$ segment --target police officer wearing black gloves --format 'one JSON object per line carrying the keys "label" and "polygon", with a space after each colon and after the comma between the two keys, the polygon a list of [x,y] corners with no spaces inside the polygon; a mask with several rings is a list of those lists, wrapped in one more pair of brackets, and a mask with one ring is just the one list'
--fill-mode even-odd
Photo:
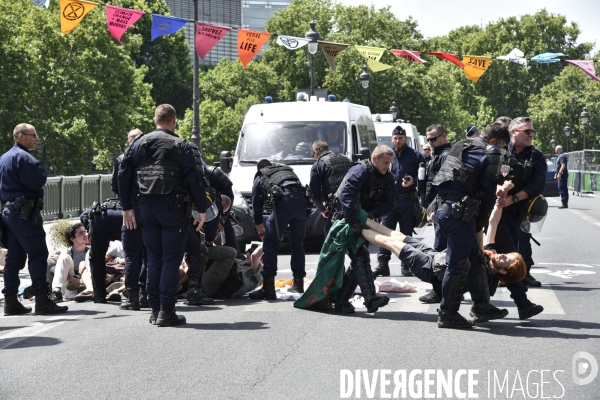
{"label": "police officer wearing black gloves", "polygon": [[[263,159],[258,162],[257,167],[258,171],[254,180],[252,194],[253,217],[260,237],[263,241],[263,259],[264,267],[262,272],[263,278],[263,289],[250,293],[249,297],[253,299],[276,300],[276,295],[274,283],[277,272],[277,251],[285,229],[289,223],[290,235],[289,240],[291,248],[291,267],[293,275],[293,285],[290,291],[304,293],[304,286],[303,279],[306,275],[305,268],[305,255],[303,243],[307,218],[308,201],[306,197],[305,189],[291,167],[284,165],[272,165],[269,160]],[[265,204],[270,205],[273,210],[264,225],[263,220],[263,212]]]}
{"label": "police officer wearing black gloves", "polygon": [[334,196],[345,176],[353,164],[345,155],[335,153],[329,150],[328,144],[321,140],[316,140],[312,146],[312,156],[317,160],[311,168],[309,186],[313,203],[322,216],[327,219],[323,229],[326,237],[332,225],[332,219],[334,211]]}
{"label": "police officer wearing black gloves", "polygon": [[184,256],[188,233],[191,229],[188,218],[188,205],[185,201],[186,194],[190,193],[198,212],[194,220],[197,230],[201,229],[206,218],[206,200],[196,167],[196,162],[191,148],[186,141],[173,134],[176,124],[176,111],[171,105],[163,104],[156,107],[154,119],[157,130],[143,135],[130,146],[121,165],[121,172],[119,176],[119,186],[123,208],[123,224],[126,229],[138,229],[131,200],[134,181],[136,177],[140,192],[140,209],[143,239],[148,251],[147,281],[148,299],[152,308],[150,322],[160,326],[171,326],[185,323],[185,317],[177,315],[175,311],[179,277],[179,267]]}
{"label": "police officer wearing black gloves", "polygon": [[505,165],[511,169],[504,179],[513,181],[514,187],[507,193],[500,193],[496,204],[502,208],[502,216],[498,225],[496,237],[496,249],[499,253],[517,251],[523,256],[528,268],[528,272],[524,280],[517,284],[507,285],[513,299],[517,305],[520,319],[526,319],[543,312],[543,306],[534,304],[526,296],[527,286],[540,287],[541,283],[533,278],[529,272],[533,263],[530,239],[531,235],[521,230],[521,225],[526,212],[525,208],[527,203],[526,199],[533,199],[542,193],[545,188],[547,165],[543,153],[535,148],[531,143],[535,134],[532,119],[527,117],[517,117],[510,124],[511,141],[507,149],[509,158],[505,160]]}
{"label": "police officer wearing black gloves", "polygon": [[[354,233],[360,234],[363,228],[359,222],[360,207],[366,211],[371,219],[380,217],[390,211],[394,205],[394,178],[389,169],[395,154],[392,149],[385,145],[381,145],[376,147],[370,160],[363,160],[351,167],[338,190],[336,196],[343,216],[350,225]],[[371,270],[368,244],[363,243],[355,253],[348,249],[348,254],[351,259],[351,265],[344,275],[342,285],[336,297],[335,311],[343,313],[354,313],[354,307],[348,302],[353,294],[357,284],[360,286],[368,313],[375,313],[379,308],[388,304],[389,300],[387,296],[376,294],[373,274]]]}
{"label": "police officer wearing black gloves", "polygon": [[480,250],[476,237],[476,224],[475,217],[478,212],[489,216],[494,205],[496,194],[496,180],[501,168],[500,147],[504,146],[509,140],[508,130],[500,124],[493,124],[486,129],[480,139],[467,139],[460,141],[453,146],[432,183],[438,187],[437,203],[438,207],[435,215],[441,231],[447,239],[446,269],[442,284],[442,297],[438,317],[438,328],[468,329],[473,325],[458,313],[466,282],[474,303],[471,312],[475,322],[484,322],[505,317],[508,313],[506,309],[500,310],[490,304],[487,277],[480,261]]}
{"label": "police officer wearing black gloves", "polygon": [[[393,230],[395,229],[398,223],[400,226],[400,231],[407,236],[411,236],[415,225],[415,209],[420,207],[419,198],[416,185],[418,170],[421,163],[425,164],[424,156],[419,152],[407,145],[406,131],[399,125],[392,131],[392,144],[394,148],[394,154],[391,171],[395,181],[394,191],[395,193],[393,209],[381,218],[381,224]],[[384,248],[380,248],[378,255],[378,266],[374,272],[374,276],[390,276],[389,263],[392,253]],[[412,276],[412,274],[407,266],[402,265],[402,276]]]}
{"label": "police officer wearing black gloves", "polygon": [[39,139],[35,127],[29,124],[23,123],[15,127],[13,134],[15,145],[0,157],[0,193],[2,205],[2,222],[6,236],[3,241],[8,249],[4,271],[4,287],[2,291],[5,297],[4,316],[25,314],[31,312],[31,308],[23,306],[18,299],[19,271],[23,269],[27,260],[33,288],[36,299],[35,313],[41,315],[63,313],[69,309],[65,306],[58,306],[49,299],[49,289],[46,280],[46,265],[48,254],[42,217],[40,211],[43,205],[44,187],[47,178],[45,172],[39,165],[39,161],[29,153],[35,149]]}

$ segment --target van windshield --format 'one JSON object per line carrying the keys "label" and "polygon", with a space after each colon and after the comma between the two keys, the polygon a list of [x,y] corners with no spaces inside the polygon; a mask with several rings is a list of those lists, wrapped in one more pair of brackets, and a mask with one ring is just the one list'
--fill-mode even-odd
{"label": "van windshield", "polygon": [[262,159],[267,159],[285,164],[312,164],[316,161],[312,157],[312,144],[317,140],[324,140],[333,152],[345,152],[346,145],[345,141],[347,128],[345,122],[312,122],[300,121],[298,122],[284,122],[253,124],[246,125],[242,132],[238,149],[238,158],[240,162],[256,163]]}

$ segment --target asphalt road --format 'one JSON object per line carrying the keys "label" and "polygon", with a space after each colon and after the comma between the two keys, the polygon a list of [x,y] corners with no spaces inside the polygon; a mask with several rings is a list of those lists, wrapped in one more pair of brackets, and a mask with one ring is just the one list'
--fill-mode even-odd
{"label": "asphalt road", "polygon": [[[187,325],[174,328],[159,328],[148,324],[148,311],[120,311],[117,303],[102,305],[69,302],[69,313],[54,317],[23,316],[0,318],[0,399],[125,398],[262,399],[405,398],[473,398],[524,399],[535,398],[600,399],[600,375],[584,386],[586,378],[597,374],[600,357],[600,315],[598,311],[599,269],[600,199],[589,197],[571,197],[569,210],[558,210],[559,198],[548,199],[551,207],[541,234],[535,235],[542,245],[534,248],[534,276],[543,283],[542,288],[529,290],[531,300],[544,306],[545,312],[527,321],[518,320],[517,310],[505,289],[500,289],[492,301],[496,306],[508,308],[510,313],[505,319],[480,325],[469,331],[440,330],[436,325],[436,305],[421,305],[417,298],[430,289],[415,278],[402,278],[398,260],[391,264],[393,278],[418,285],[416,293],[391,295],[394,301],[373,316],[360,307],[352,317],[294,309],[290,301],[256,302],[246,299],[220,301],[213,306],[187,307],[180,303],[177,310],[187,318]],[[291,278],[288,254],[279,256],[280,278]],[[308,278],[314,277],[318,254],[307,255]],[[422,239],[432,243],[432,230],[428,227]],[[466,317],[471,303],[467,300],[460,308]],[[372,247],[372,259],[374,263],[376,250]]]}

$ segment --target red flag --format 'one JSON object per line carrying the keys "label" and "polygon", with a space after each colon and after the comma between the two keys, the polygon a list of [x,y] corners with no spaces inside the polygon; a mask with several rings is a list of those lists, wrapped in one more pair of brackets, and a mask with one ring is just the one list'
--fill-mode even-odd
{"label": "red flag", "polygon": [[420,51],[404,50],[392,49],[391,52],[396,56],[400,58],[402,58],[418,63],[425,63],[428,62],[419,57],[421,53]]}
{"label": "red flag", "polygon": [[595,61],[589,60],[565,60],[566,62],[571,63],[579,67],[580,68],[593,79],[600,82],[600,78],[598,78],[595,73],[594,62]]}
{"label": "red flag", "polygon": [[456,54],[447,53],[439,52],[426,52],[426,54],[433,55],[441,59],[444,59],[449,61],[453,63],[459,67],[464,68],[464,63],[463,63],[459,60],[456,58]]}
{"label": "red flag", "polygon": [[106,17],[108,29],[111,34],[120,44],[125,44],[120,40],[125,31],[140,18],[145,14],[145,12],[136,10],[106,5]]}
{"label": "red flag", "polygon": [[208,24],[206,23],[196,22],[196,51],[199,57],[203,60],[207,53],[232,29],[230,27]]}

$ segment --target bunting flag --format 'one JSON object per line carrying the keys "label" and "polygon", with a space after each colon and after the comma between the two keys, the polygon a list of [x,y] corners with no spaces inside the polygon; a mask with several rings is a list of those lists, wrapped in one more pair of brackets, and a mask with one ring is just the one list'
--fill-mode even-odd
{"label": "bunting flag", "polygon": [[542,53],[531,58],[531,61],[535,61],[539,63],[554,63],[562,61],[556,57],[566,56],[562,53]]}
{"label": "bunting flag", "polygon": [[208,53],[231,29],[230,27],[208,24],[206,23],[196,22],[196,51],[199,57],[203,60]]}
{"label": "bunting flag", "polygon": [[311,41],[308,39],[290,36],[280,35],[277,38],[277,44],[285,47],[290,50],[296,50],[308,44]]}
{"label": "bunting flag", "polygon": [[496,57],[496,59],[503,60],[505,60],[519,64],[524,66],[527,67],[527,61],[524,57],[524,56],[523,52],[516,48],[514,48],[508,55],[504,56],[500,56]]}
{"label": "bunting flag", "polygon": [[247,65],[253,58],[268,39],[268,38],[272,36],[270,33],[242,29],[238,29],[238,56],[243,66],[246,67]]}
{"label": "bunting flag", "polygon": [[464,70],[465,74],[468,78],[476,83],[489,67],[491,61],[491,57],[469,56],[464,56],[463,59],[465,65]]}
{"label": "bunting flag", "polygon": [[173,34],[180,30],[189,20],[167,16],[160,15],[156,14],[152,14],[151,41],[155,40],[157,37],[165,35]]}
{"label": "bunting flag", "polygon": [[564,60],[567,62],[575,65],[579,67],[580,68],[593,79],[600,82],[600,78],[597,77],[596,74],[594,66],[594,61],[592,60]]}
{"label": "bunting flag", "polygon": [[126,30],[145,14],[145,12],[136,10],[107,5],[106,6],[106,18],[108,29],[112,36],[122,45],[124,45],[124,43],[120,41],[122,36]]}
{"label": "bunting flag", "polygon": [[441,59],[444,59],[453,63],[459,67],[463,69],[465,65],[459,60],[457,58],[456,54],[440,52],[426,52],[426,54],[431,55],[433,55]]}
{"label": "bunting flag", "polygon": [[31,0],[34,4],[40,7],[44,7],[48,8],[49,6],[50,0]]}
{"label": "bunting flag", "polygon": [[89,2],[82,0],[60,0],[61,24],[61,33],[64,35],[74,30],[89,11],[98,6],[98,3]]}
{"label": "bunting flag", "polygon": [[392,68],[392,66],[379,62],[385,51],[385,49],[381,48],[362,46],[354,46],[357,51],[366,59],[369,67],[373,72],[377,72]]}
{"label": "bunting flag", "polygon": [[421,53],[420,51],[404,50],[392,49],[391,52],[396,56],[400,58],[402,58],[418,63],[426,63],[427,61],[419,57]]}
{"label": "bunting flag", "polygon": [[324,53],[327,61],[335,74],[336,68],[335,58],[343,51],[349,47],[349,44],[344,44],[322,41],[318,41],[320,47]]}

